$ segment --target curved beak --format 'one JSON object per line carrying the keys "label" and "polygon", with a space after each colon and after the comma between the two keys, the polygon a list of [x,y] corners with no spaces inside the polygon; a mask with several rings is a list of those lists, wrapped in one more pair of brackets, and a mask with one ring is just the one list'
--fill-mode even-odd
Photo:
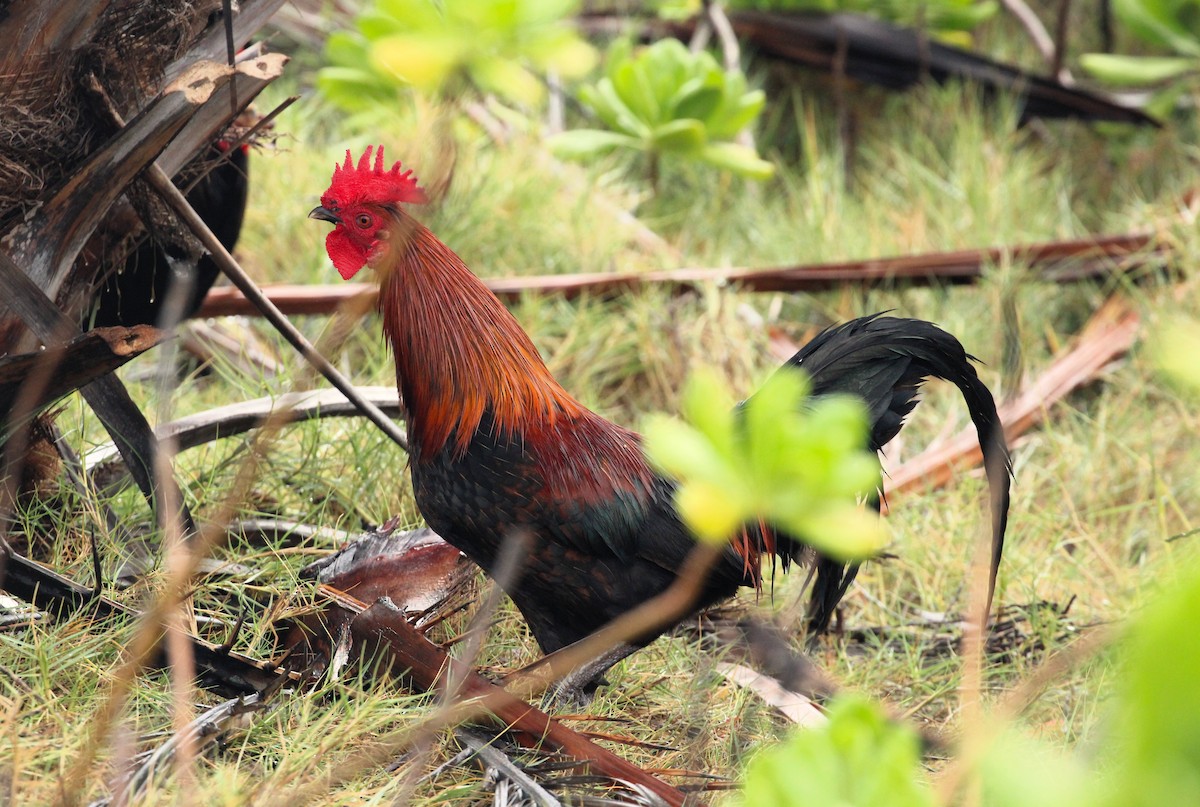
{"label": "curved beak", "polygon": [[334,213],[323,206],[318,206],[308,213],[308,218],[313,219],[326,221],[335,224],[341,224],[342,220]]}

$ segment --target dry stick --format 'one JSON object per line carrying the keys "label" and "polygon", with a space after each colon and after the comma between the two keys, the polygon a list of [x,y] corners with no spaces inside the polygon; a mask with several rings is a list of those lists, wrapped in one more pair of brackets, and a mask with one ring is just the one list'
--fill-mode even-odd
{"label": "dry stick", "polygon": [[[1033,10],[1022,0],[1000,0],[1001,4],[1014,16],[1029,35],[1036,48],[1049,66],[1056,65],[1056,47],[1055,42]],[[1059,68],[1053,71],[1055,78],[1066,87],[1074,84],[1074,80],[1070,72],[1059,64]]]}
{"label": "dry stick", "polygon": [[[705,15],[722,48],[724,68],[728,72],[734,72],[740,70],[740,50],[737,37],[721,3],[717,0],[705,0],[703,4]],[[753,133],[750,126],[746,126],[736,135],[736,143],[752,149],[756,149]]]}
{"label": "dry stick", "polygon": [[[187,729],[193,723],[192,705],[194,698],[195,659],[190,636],[197,632],[190,593],[169,610],[164,624],[172,701],[173,726],[178,740],[174,757],[182,803],[190,804],[194,793],[192,769],[197,751],[194,734]],[[159,488],[164,490],[164,507],[160,508],[160,525],[166,550],[163,564],[169,570],[186,567],[188,559],[187,535],[183,524],[176,514],[180,503],[171,499],[181,494],[168,483],[173,478],[171,463],[177,451],[171,440],[160,441],[160,449],[155,456],[154,468]],[[168,268],[175,278],[165,297],[160,315],[160,328],[174,332],[185,315],[185,308],[195,286],[195,270],[181,270],[173,260]],[[159,352],[157,370],[158,422],[170,420],[170,402],[179,348],[176,340]]]}
{"label": "dry stick", "polygon": [[[642,273],[581,273],[564,275],[487,278],[483,282],[501,299],[512,300],[528,293],[559,294],[570,298],[582,294],[614,294],[660,284],[685,292],[700,283],[730,284],[751,292],[821,291],[849,285],[916,285],[973,283],[983,276],[985,267],[1009,260],[1021,260],[1040,272],[1036,279],[1064,283],[1105,277],[1115,272],[1130,272],[1162,263],[1166,249],[1147,234],[1137,233],[1061,241],[826,263],[775,267],[683,268]],[[269,285],[262,290],[286,314],[327,314],[348,298],[376,293],[373,284],[350,283],[334,285]],[[234,289],[213,288],[195,316],[255,315],[258,310]]]}
{"label": "dry stick", "polygon": [[1051,73],[1057,77],[1061,77],[1064,71],[1067,31],[1069,23],[1070,7],[1070,0],[1059,0],[1059,3],[1054,41],[1054,57],[1051,68]]}

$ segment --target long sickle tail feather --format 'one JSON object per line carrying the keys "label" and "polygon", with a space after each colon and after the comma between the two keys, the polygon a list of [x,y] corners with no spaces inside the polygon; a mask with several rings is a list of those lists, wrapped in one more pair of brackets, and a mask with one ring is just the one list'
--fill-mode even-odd
{"label": "long sickle tail feather", "polygon": [[[787,364],[805,369],[812,381],[812,395],[843,393],[859,396],[869,407],[871,449],[878,450],[898,433],[905,419],[917,403],[917,392],[927,378],[940,378],[958,386],[979,436],[990,493],[992,539],[987,604],[989,614],[1002,557],[1010,497],[1011,460],[993,396],[978,376],[967,353],[956,338],[931,323],[921,320],[887,317],[876,314],[826,329],[809,342]],[[835,610],[858,571],[858,564],[848,564],[822,557],[817,559],[816,576],[810,602],[809,630],[817,633],[826,631]]]}

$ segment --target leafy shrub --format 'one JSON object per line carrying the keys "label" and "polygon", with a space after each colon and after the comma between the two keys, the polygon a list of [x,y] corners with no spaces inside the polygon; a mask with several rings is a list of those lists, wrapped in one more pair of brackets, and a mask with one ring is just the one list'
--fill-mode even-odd
{"label": "leafy shrub", "polygon": [[762,91],[748,91],[744,75],[740,71],[724,72],[708,52],[693,53],[675,39],[666,39],[636,51],[626,39],[615,42],[608,54],[605,75],[595,84],[582,87],[579,98],[593,110],[607,129],[581,129],[561,133],[550,140],[550,147],[561,156],[580,159],[617,149],[627,149],[648,154],[654,176],[660,155],[672,155],[697,160],[759,180],[772,176],[774,165],[760,158],[754,149],[731,141],[758,117],[766,100]]}

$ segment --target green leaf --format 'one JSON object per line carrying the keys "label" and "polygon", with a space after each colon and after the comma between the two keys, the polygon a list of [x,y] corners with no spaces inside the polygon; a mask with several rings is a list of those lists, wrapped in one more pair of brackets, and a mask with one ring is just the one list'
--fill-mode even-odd
{"label": "green leaf", "polygon": [[1113,54],[1092,53],[1081,56],[1081,65],[1089,73],[1103,82],[1115,85],[1150,85],[1170,80],[1189,73],[1200,73],[1200,58],[1123,56]]}
{"label": "green leaf", "polygon": [[1200,393],[1200,322],[1190,319],[1179,318],[1166,321],[1152,332],[1149,342],[1149,353],[1159,370],[1168,376],[1174,382]]}
{"label": "green leaf", "polygon": [[1091,802],[1123,807],[1195,804],[1200,793],[1200,686],[1200,632],[1193,629],[1200,614],[1200,569],[1194,556],[1182,569],[1176,583],[1150,603],[1130,624],[1121,651],[1125,663],[1121,682],[1113,700],[1115,712],[1108,722],[1111,733],[1121,741],[1120,767],[1110,775],[1103,792],[1105,799]]}
{"label": "green leaf", "polygon": [[514,60],[499,58],[484,58],[473,60],[468,63],[468,74],[479,87],[527,105],[532,105],[541,100],[545,93],[544,85],[524,67]]}
{"label": "green leaf", "polygon": [[466,44],[445,33],[439,36],[427,35],[399,34],[386,37],[375,42],[370,49],[370,59],[376,69],[399,80],[426,91],[436,90],[461,63],[461,56]]}
{"label": "green leaf", "polygon": [[643,449],[655,466],[670,475],[679,478],[697,478],[712,482],[720,482],[730,475],[727,459],[716,445],[702,432],[678,420],[660,415],[648,418],[643,435]]}
{"label": "green leaf", "polygon": [[618,66],[613,72],[612,83],[617,93],[632,113],[650,127],[661,120],[661,111],[645,72],[638,64],[632,61],[626,61]]}
{"label": "green leaf", "polygon": [[779,525],[792,533],[803,537],[804,541],[826,555],[845,561],[865,559],[877,555],[886,545],[889,539],[888,529],[879,515],[849,502],[843,505],[832,504],[819,508],[806,508],[802,511],[787,510],[782,507],[776,508]]}
{"label": "green leaf", "polygon": [[785,439],[788,423],[799,418],[800,409],[808,392],[807,373],[786,367],[771,376],[767,381],[745,404],[743,412],[748,451],[747,461],[752,473],[763,482],[784,474],[787,463],[797,461],[787,455],[797,448],[794,440]]}
{"label": "green leaf", "polygon": [[708,163],[752,179],[765,180],[773,176],[775,169],[774,163],[759,158],[753,149],[733,143],[709,143],[700,153],[700,158]]}
{"label": "green leaf", "polygon": [[929,807],[936,802],[921,780],[919,745],[911,729],[888,722],[878,707],[859,696],[841,695],[832,702],[828,710],[829,724],[822,728],[795,731],[786,742],[760,752],[747,767],[741,803],[751,807]]}
{"label": "green leaf", "polygon": [[654,148],[660,152],[671,153],[689,154],[697,152],[704,147],[706,139],[704,125],[698,121],[689,119],[678,120],[655,127],[651,140]]}
{"label": "green leaf", "polygon": [[676,91],[668,105],[669,115],[673,118],[688,118],[707,122],[721,103],[723,96],[723,82],[720,73],[709,73],[703,76],[691,78]]}
{"label": "green leaf", "polygon": [[[325,53],[330,67],[366,69],[374,73],[380,86],[408,85],[429,93],[457,91],[467,77],[479,88],[524,103],[535,103],[545,93],[541,82],[530,71],[551,69],[568,78],[581,76],[594,67],[597,53],[573,31],[567,20],[579,6],[576,0],[378,0],[364,8],[355,21],[355,40],[332,34]],[[337,79],[323,83],[337,95]]]}
{"label": "green leaf", "polygon": [[1181,55],[1200,57],[1200,3],[1195,0],[1113,0],[1113,11],[1120,21],[1138,36],[1147,42],[1169,47]]}
{"label": "green leaf", "polygon": [[684,414],[705,438],[709,440],[725,461],[730,462],[735,459],[735,424],[734,401],[725,384],[711,371],[703,368],[691,374],[684,389],[682,404]]}
{"label": "green leaf", "polygon": [[610,128],[647,141],[651,138],[651,128],[628,107],[615,89],[613,82],[603,77],[590,92],[581,92],[581,99],[593,107],[601,118]]}
{"label": "green leaf", "polygon": [[701,479],[694,479],[683,484],[676,490],[675,505],[689,529],[702,541],[712,544],[725,544],[746,519],[747,503],[737,495],[738,488],[732,488]]}
{"label": "green leaf", "polygon": [[709,135],[715,140],[731,139],[735,137],[758,117],[765,105],[766,97],[762,91],[754,91],[723,100],[721,107],[711,116],[709,124]]}
{"label": "green leaf", "polygon": [[638,148],[642,142],[619,132],[589,129],[579,129],[560,133],[548,138],[547,145],[553,153],[560,157],[572,159],[587,158],[610,151],[615,148]]}

